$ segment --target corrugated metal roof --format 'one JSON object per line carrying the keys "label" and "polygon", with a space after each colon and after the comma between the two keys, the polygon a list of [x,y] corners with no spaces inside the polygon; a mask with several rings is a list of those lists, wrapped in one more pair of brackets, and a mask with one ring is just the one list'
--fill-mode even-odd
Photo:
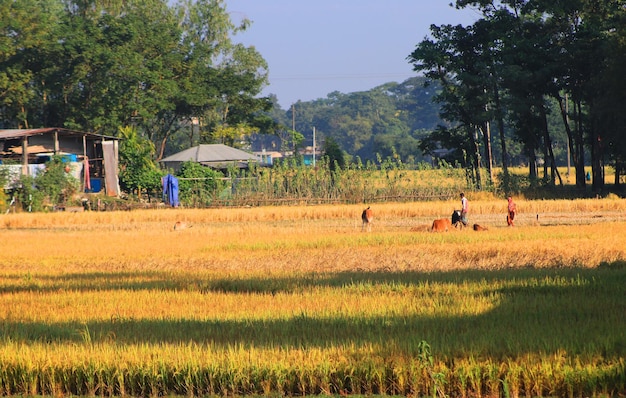
{"label": "corrugated metal roof", "polygon": [[93,133],[84,132],[80,132],[62,128],[39,128],[35,129],[0,129],[0,140],[19,138],[37,135],[48,134],[55,132],[55,131],[63,135],[78,135],[83,136],[83,135],[102,138],[110,139],[115,140],[119,140],[118,137],[109,136]]}
{"label": "corrugated metal roof", "polygon": [[163,159],[159,162],[177,162],[194,161],[202,163],[224,162],[241,161],[256,161],[257,157],[250,153],[222,144],[202,144],[179,152]]}

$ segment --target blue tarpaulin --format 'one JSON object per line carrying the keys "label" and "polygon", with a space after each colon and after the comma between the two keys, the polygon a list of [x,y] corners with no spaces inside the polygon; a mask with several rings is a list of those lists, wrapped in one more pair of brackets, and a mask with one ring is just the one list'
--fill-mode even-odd
{"label": "blue tarpaulin", "polygon": [[166,176],[162,178],[163,188],[163,198],[165,203],[169,204],[173,207],[179,207],[179,201],[178,196],[179,192],[178,183],[178,179],[171,174],[167,174]]}

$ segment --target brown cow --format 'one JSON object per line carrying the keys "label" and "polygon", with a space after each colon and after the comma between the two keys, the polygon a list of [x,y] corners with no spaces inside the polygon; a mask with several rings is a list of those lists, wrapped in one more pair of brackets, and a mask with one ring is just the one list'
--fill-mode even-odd
{"label": "brown cow", "polygon": [[188,228],[188,226],[186,222],[176,221],[173,228],[176,232],[177,231],[183,230]]}
{"label": "brown cow", "polygon": [[373,215],[372,211],[369,206],[367,209],[363,210],[362,215],[362,232],[366,227],[368,232],[372,231],[371,230],[371,224],[373,220]]}
{"label": "brown cow", "polygon": [[476,231],[487,231],[488,229],[487,227],[479,225],[480,224],[474,224],[473,226],[473,230]]}
{"label": "brown cow", "polygon": [[451,220],[447,219],[437,219],[433,221],[433,223],[431,229],[432,232],[446,232],[451,226]]}

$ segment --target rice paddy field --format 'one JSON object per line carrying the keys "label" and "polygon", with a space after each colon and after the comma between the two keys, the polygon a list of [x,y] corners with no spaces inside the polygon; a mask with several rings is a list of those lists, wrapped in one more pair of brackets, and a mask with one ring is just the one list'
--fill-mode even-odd
{"label": "rice paddy field", "polygon": [[470,196],[470,223],[488,227],[480,233],[469,228],[438,233],[428,231],[433,219],[450,217],[458,202],[371,204],[374,216],[371,232],[362,231],[360,215],[364,205],[336,205],[205,209],[166,209],[114,212],[7,214],[0,216],[0,395],[107,396],[232,396],[375,395],[457,397],[621,397],[626,395],[626,200],[619,198],[541,201],[519,200],[516,227],[506,227],[506,200]]}

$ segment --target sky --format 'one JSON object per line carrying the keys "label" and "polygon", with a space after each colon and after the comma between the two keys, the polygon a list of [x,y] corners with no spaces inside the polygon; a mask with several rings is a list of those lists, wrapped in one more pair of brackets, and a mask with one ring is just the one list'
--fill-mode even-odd
{"label": "sky", "polygon": [[299,100],[308,101],[326,97],[333,91],[348,93],[369,90],[387,82],[401,82],[416,75],[407,59],[417,44],[430,34],[430,25],[458,24],[469,25],[479,17],[475,10],[457,10],[449,5],[452,0],[226,0],[226,8],[235,23],[246,17],[253,22],[245,32],[235,35],[233,41],[254,47],[268,63],[270,85],[264,89],[262,95],[275,94],[282,109],[287,109]]}

